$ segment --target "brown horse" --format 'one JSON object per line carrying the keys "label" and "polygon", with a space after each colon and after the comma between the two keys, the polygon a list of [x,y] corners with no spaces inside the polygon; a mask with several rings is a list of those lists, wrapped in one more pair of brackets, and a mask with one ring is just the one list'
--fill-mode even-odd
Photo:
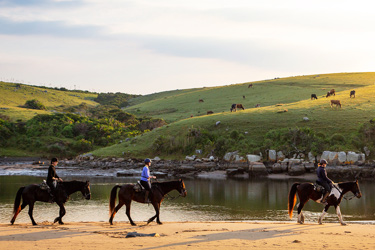
{"label": "brown horse", "polygon": [[335,89],[332,89],[328,92],[327,93],[326,97],[333,96],[331,95],[335,96]]}
{"label": "brown horse", "polygon": [[[137,201],[135,202],[145,203],[145,190],[138,192],[134,189],[136,184],[126,184],[121,186],[117,185],[112,189],[110,197],[109,208],[110,217],[109,221],[112,226],[113,223],[113,219],[115,215],[122,206],[126,204],[126,214],[132,226],[136,226],[132,219],[130,215],[130,209],[132,200]],[[173,190],[177,190],[180,194],[180,196],[185,197],[187,194],[184,183],[181,179],[177,181],[161,182],[156,182],[152,183],[152,192],[151,203],[155,210],[156,214],[147,221],[147,225],[151,222],[156,218],[157,224],[162,224],[159,219],[160,207],[165,195]],[[117,189],[120,188],[120,191],[118,192],[119,202],[115,208]]]}
{"label": "brown horse", "polygon": [[[318,203],[320,203],[323,197],[322,192],[316,190],[313,183],[294,183],[291,188],[289,193],[288,212],[291,219],[293,215],[293,209],[297,200],[296,195],[297,193],[300,201],[298,205],[298,219],[297,223],[304,224],[304,217],[302,211],[303,208],[309,199],[311,199]],[[335,184],[331,191],[330,195],[327,198],[327,204],[324,209],[322,215],[318,218],[318,223],[322,225],[322,221],[330,206],[334,206],[336,210],[337,215],[342,225],[346,225],[343,221],[339,205],[340,205],[342,199],[346,193],[350,191],[359,199],[362,195],[360,191],[358,181],[352,182],[343,182]]]}
{"label": "brown horse", "polygon": [[235,113],[237,110],[237,108],[240,109],[244,110],[244,108],[242,104],[232,104],[230,111],[232,112],[234,110]]}
{"label": "brown horse", "polygon": [[[37,225],[33,217],[33,210],[35,201],[50,202],[50,193],[46,189],[42,189],[39,184],[32,184],[25,187],[22,187],[18,190],[14,204],[14,215],[11,220],[11,224],[14,224],[17,216],[28,204],[29,206],[29,216],[31,220],[33,225]],[[59,217],[55,217],[54,223],[59,222],[59,224],[63,224],[62,219],[66,212],[64,207],[64,203],[68,200],[70,195],[80,190],[82,194],[88,201],[91,197],[90,186],[89,181],[84,182],[80,181],[70,181],[68,182],[64,182],[58,183],[56,198],[56,203],[60,208]],[[20,205],[21,199],[22,197],[22,205]]]}

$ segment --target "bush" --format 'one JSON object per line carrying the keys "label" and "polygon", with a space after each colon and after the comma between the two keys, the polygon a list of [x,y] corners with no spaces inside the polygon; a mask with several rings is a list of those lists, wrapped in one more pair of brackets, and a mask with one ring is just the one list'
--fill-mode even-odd
{"label": "bush", "polygon": [[34,109],[42,110],[46,110],[46,108],[41,102],[36,99],[32,99],[34,100],[30,100],[26,101],[26,102],[24,106],[25,108]]}

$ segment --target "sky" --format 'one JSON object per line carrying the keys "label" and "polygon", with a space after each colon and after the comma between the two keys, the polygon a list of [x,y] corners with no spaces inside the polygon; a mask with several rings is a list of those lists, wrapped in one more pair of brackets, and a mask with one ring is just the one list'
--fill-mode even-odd
{"label": "sky", "polygon": [[375,1],[321,0],[308,1],[294,0],[191,0],[187,1],[171,0],[0,0],[0,80],[49,87],[61,87],[99,92],[119,92],[142,95],[171,90],[225,85],[290,76],[350,72],[373,72],[375,64]]}

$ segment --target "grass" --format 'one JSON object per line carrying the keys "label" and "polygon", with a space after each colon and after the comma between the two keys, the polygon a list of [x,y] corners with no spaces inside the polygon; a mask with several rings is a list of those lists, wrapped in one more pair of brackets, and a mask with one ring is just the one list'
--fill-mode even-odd
{"label": "grass", "polygon": [[[57,107],[61,105],[73,106],[84,102],[91,106],[95,106],[99,104],[92,100],[98,95],[93,93],[86,93],[70,91],[65,91],[35,87],[21,84],[21,88],[17,88],[17,84],[14,83],[0,82],[0,113],[9,116],[14,121],[18,119],[24,120],[28,120],[37,114],[45,114],[52,113]],[[37,99],[47,107],[47,110],[39,110],[22,108],[26,101],[34,99]]]}
{"label": "grass", "polygon": [[[249,83],[238,84],[213,88],[192,89],[187,91],[172,91],[162,94],[137,98],[137,104],[126,109],[129,112],[133,112],[138,115],[149,115],[166,119],[170,124],[140,136],[135,140],[96,150],[92,153],[98,156],[120,156],[124,154],[140,158],[153,157],[151,144],[161,135],[177,137],[192,127],[202,128],[222,134],[229,133],[234,130],[244,133],[248,141],[255,145],[261,144],[266,133],[272,129],[307,126],[328,136],[335,134],[341,134],[350,140],[358,131],[359,126],[375,117],[375,103],[373,98],[375,94],[375,73],[343,73],[341,74],[333,74],[293,77],[253,82],[254,88],[247,88]],[[229,109],[232,103],[242,103],[247,110],[231,113]],[[330,108],[330,99],[341,100],[342,108]],[[323,96],[333,87],[336,91],[336,96],[327,98]],[[166,159],[182,157],[174,155],[162,154],[158,156]],[[352,89],[356,89],[356,98],[349,99],[349,94]],[[319,100],[309,100],[312,93],[317,94]],[[215,111],[213,115],[205,115],[207,110]],[[261,108],[253,108],[257,103],[261,104]],[[198,99],[204,99],[204,103],[199,103]],[[309,121],[304,121],[302,117],[308,117]],[[217,121],[221,122],[219,126],[214,125]],[[277,113],[284,110],[288,112]],[[191,113],[194,117],[190,118]]]}

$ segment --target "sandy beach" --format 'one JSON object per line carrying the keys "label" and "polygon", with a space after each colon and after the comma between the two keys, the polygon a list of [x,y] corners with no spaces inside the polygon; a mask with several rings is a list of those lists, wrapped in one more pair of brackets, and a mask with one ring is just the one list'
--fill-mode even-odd
{"label": "sandy beach", "polygon": [[[327,223],[322,225],[314,224],[308,224],[300,225],[294,222],[286,223],[256,222],[172,222],[159,225],[152,223],[146,226],[144,222],[138,222],[138,226],[132,226],[127,223],[116,223],[112,226],[104,222],[90,222],[68,223],[64,225],[52,225],[49,221],[35,226],[28,224],[0,224],[0,249],[86,249],[94,250],[125,249],[215,249],[215,250],[232,248],[239,249],[255,248],[260,249],[375,249],[375,224],[349,224],[343,227],[338,223]],[[126,238],[127,234],[135,231],[139,234],[156,234],[156,236],[132,237]]]}

